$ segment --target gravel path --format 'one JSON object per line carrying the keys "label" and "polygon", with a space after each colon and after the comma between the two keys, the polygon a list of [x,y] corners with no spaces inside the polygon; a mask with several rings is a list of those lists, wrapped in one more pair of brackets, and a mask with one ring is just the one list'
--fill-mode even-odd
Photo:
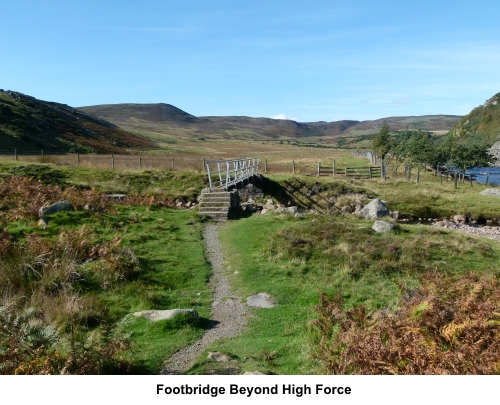
{"label": "gravel path", "polygon": [[211,323],[209,328],[200,340],[191,345],[184,348],[179,351],[172,356],[167,363],[166,367],[162,370],[161,374],[183,374],[189,369],[196,359],[205,349],[209,344],[219,339],[229,338],[239,334],[245,329],[247,310],[245,304],[242,303],[240,297],[234,296],[231,292],[229,284],[223,265],[223,257],[218,237],[218,224],[207,224],[205,232],[205,237],[208,259],[212,266],[213,274],[211,281],[215,286],[212,307]]}

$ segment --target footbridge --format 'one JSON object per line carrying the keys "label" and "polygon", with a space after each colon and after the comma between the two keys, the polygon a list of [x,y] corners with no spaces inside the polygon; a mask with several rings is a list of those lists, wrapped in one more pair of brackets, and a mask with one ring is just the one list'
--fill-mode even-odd
{"label": "footbridge", "polygon": [[259,158],[245,158],[211,161],[206,162],[206,169],[209,181],[210,190],[214,189],[219,190],[223,189],[227,191],[229,187],[241,182],[242,184],[245,180],[253,178],[253,176],[258,175],[259,163]]}
{"label": "footbridge", "polygon": [[258,174],[259,164],[259,158],[240,158],[236,159],[210,161],[206,162],[206,169],[209,181],[209,189],[205,189],[202,193],[200,204],[199,214],[204,215],[212,219],[222,221],[228,218],[230,210],[239,207],[239,193],[234,191],[230,192],[229,187],[236,186],[240,183],[243,185],[245,181],[251,179]]}

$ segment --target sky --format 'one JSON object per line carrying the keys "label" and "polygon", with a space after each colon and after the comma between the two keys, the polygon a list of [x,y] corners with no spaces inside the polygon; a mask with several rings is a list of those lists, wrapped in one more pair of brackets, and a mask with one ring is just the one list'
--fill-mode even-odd
{"label": "sky", "polygon": [[301,122],[374,119],[392,116],[438,114],[464,115],[500,91],[500,0],[452,1],[374,1],[327,1],[141,0],[63,0],[0,0],[0,88],[24,93],[43,100],[59,102],[76,107],[103,104],[126,103],[168,103],[196,116],[231,115],[293,119]]}

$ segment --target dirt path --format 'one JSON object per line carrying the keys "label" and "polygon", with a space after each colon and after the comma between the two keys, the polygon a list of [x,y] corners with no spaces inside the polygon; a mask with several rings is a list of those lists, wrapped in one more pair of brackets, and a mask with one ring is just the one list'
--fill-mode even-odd
{"label": "dirt path", "polygon": [[183,374],[189,369],[196,359],[205,349],[209,344],[219,339],[229,338],[239,334],[245,329],[247,311],[246,305],[242,303],[240,297],[234,296],[231,292],[228,280],[225,274],[225,270],[223,266],[223,257],[218,237],[218,229],[220,225],[214,224],[207,224],[205,232],[205,239],[208,258],[212,266],[213,274],[211,281],[215,286],[212,307],[212,313],[210,326],[201,339],[191,345],[184,348],[173,355],[168,361],[166,367],[162,370],[161,374]]}

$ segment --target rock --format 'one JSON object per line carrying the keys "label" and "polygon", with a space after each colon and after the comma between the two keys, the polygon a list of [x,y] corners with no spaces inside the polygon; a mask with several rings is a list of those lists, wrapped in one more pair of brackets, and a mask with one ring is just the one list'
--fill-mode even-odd
{"label": "rock", "polygon": [[261,210],[261,214],[265,214],[269,212],[269,210],[265,208],[264,208]]}
{"label": "rock", "polygon": [[289,206],[291,207],[287,207],[286,210],[290,213],[295,214],[298,210],[299,209],[295,206]]}
{"label": "rock", "polygon": [[286,209],[283,207],[279,207],[277,208],[276,208],[274,212],[277,213],[284,212]]}
{"label": "rock", "polygon": [[399,211],[392,211],[390,214],[391,217],[396,220],[399,220],[400,215]]}
{"label": "rock", "polygon": [[500,196],[500,188],[493,188],[491,189],[487,189],[480,192],[481,195],[485,195]]}
{"label": "rock", "polygon": [[167,319],[170,319],[180,314],[190,314],[194,318],[198,318],[199,316],[196,310],[192,309],[173,309],[169,310],[147,310],[133,313],[134,316],[138,317],[142,316],[149,320],[154,322]]}
{"label": "rock", "polygon": [[277,207],[273,204],[269,204],[267,203],[262,207],[268,210],[273,210]]}
{"label": "rock", "polygon": [[251,204],[255,202],[251,197],[247,199],[247,201],[250,205]]}
{"label": "rock", "polygon": [[109,194],[105,196],[108,197],[106,198],[118,200],[122,200],[128,197],[124,194]]}
{"label": "rock", "polygon": [[379,199],[374,199],[368,204],[360,211],[357,213],[366,219],[381,218],[387,216],[389,216],[390,212],[384,203]]}
{"label": "rock", "polygon": [[73,208],[70,202],[70,201],[65,200],[67,201],[60,201],[49,206],[44,208],[40,208],[39,213],[40,218],[41,217],[45,217],[43,216],[48,215],[54,214],[61,211],[69,211],[73,209]]}
{"label": "rock", "polygon": [[384,221],[378,220],[376,221],[375,221],[372,227],[372,229],[379,233],[384,233],[393,230],[395,226],[392,224]]}
{"label": "rock", "polygon": [[259,293],[254,295],[247,298],[247,304],[252,307],[267,308],[271,308],[277,305],[276,304],[275,302],[269,294],[265,293]]}
{"label": "rock", "polygon": [[191,202],[187,202],[186,204],[186,208],[190,208],[192,204]]}
{"label": "rock", "polygon": [[298,212],[296,213],[295,213],[294,217],[299,218],[303,218],[306,216],[302,213]]}
{"label": "rock", "polygon": [[243,374],[244,375],[265,375],[265,374],[257,370],[253,371],[248,371]]}
{"label": "rock", "polygon": [[228,362],[232,360],[232,358],[220,352],[209,352],[207,358],[213,361],[219,362],[222,363]]}
{"label": "rock", "polygon": [[267,199],[265,204],[268,205],[274,205],[274,203],[272,199]]}
{"label": "rock", "polygon": [[465,215],[456,215],[453,217],[453,221],[457,222],[466,223],[467,221],[467,219]]}
{"label": "rock", "polygon": [[182,207],[183,204],[181,200],[180,202],[176,203],[176,207],[180,207],[178,208]]}

